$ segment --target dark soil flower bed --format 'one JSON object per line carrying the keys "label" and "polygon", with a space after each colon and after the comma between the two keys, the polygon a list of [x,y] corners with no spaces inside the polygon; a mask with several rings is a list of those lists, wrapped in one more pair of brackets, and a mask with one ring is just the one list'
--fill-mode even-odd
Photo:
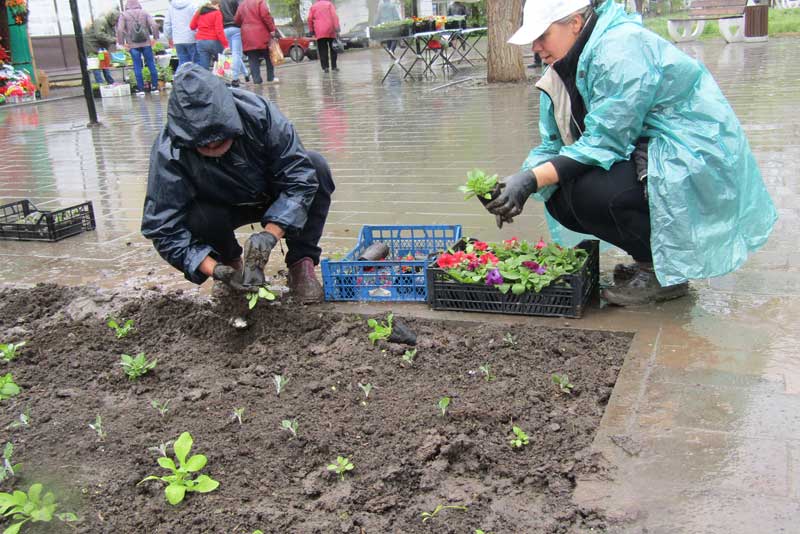
{"label": "dark soil flower bed", "polygon": [[[401,364],[405,346],[368,341],[367,318],[289,304],[256,306],[246,331],[233,330],[225,310],[170,294],[122,302],[83,288],[41,287],[0,291],[0,342],[28,341],[18,358],[0,368],[13,374],[23,393],[0,404],[2,428],[29,407],[30,425],[1,432],[14,443],[14,461],[24,464],[19,477],[0,486],[0,490],[25,489],[36,481],[55,491],[63,510],[78,512],[78,533],[201,533],[250,534],[258,528],[267,533],[470,533],[477,529],[494,533],[583,532],[606,527],[603,517],[574,505],[571,498],[576,476],[603,476],[603,460],[588,452],[631,338],[625,334],[425,320],[394,316],[416,331],[418,352],[413,365]],[[166,503],[163,484],[152,481],[136,486],[147,474],[166,475],[150,448],[176,438],[186,430],[195,438],[192,452],[209,457],[205,472],[221,484],[208,494],[190,493],[178,507]],[[132,383],[118,364],[121,354],[140,353],[159,360],[154,370]],[[136,331],[121,340],[105,324],[105,313],[114,307],[119,320],[134,319]],[[355,465],[342,480],[325,466],[344,456]],[[528,434],[529,445],[511,448],[512,425]],[[564,394],[551,378],[554,373],[566,374],[575,388]],[[100,414],[107,437],[101,442],[89,425]],[[467,508],[443,510],[423,524],[421,513],[432,512],[440,504]],[[281,420],[297,418],[296,439],[281,427]],[[290,378],[278,398],[273,381],[274,374]],[[171,402],[164,418],[150,405],[153,400]],[[444,418],[436,402],[445,395],[452,399]],[[495,379],[487,382],[479,367],[489,362]],[[234,408],[244,408],[241,426],[233,416]],[[367,401],[359,383],[373,385]],[[54,532],[72,532],[72,528],[56,523]],[[46,532],[31,523],[22,532]]]}

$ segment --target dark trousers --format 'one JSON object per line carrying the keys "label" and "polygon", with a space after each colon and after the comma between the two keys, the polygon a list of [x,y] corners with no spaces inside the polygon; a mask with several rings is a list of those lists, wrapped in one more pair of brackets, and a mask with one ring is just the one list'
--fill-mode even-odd
{"label": "dark trousers", "polygon": [[321,66],[323,70],[328,70],[329,66],[334,69],[337,69],[337,53],[333,45],[336,39],[330,38],[318,38],[317,43]]}
{"label": "dark trousers", "polygon": [[271,61],[268,49],[258,49],[256,50],[249,50],[245,52],[248,58],[249,66],[253,82],[259,84],[263,82],[261,74],[260,62],[262,58],[265,60],[267,69],[267,81],[273,81],[274,77],[274,67]]}
{"label": "dark trousers", "polygon": [[550,215],[568,229],[578,232],[593,235],[622,249],[639,262],[652,262],[650,239],[651,230],[648,203],[645,193],[645,184],[637,180],[635,166],[632,160],[615,163],[608,172],[599,167],[593,167],[590,171],[575,179],[566,178],[562,179],[557,190],[545,204]]}
{"label": "dark trousers", "polygon": [[[260,222],[269,204],[250,206],[236,206],[222,205],[205,202],[197,202],[190,211],[188,217],[188,227],[194,238],[213,247],[216,261],[229,262],[240,258],[243,250],[237,241],[234,232],[240,226]],[[291,265],[305,257],[310,257],[316,266],[319,262],[321,250],[318,245],[330,207],[332,194],[335,188],[330,169],[326,161],[319,153],[308,151],[309,157],[316,170],[319,186],[308,212],[307,222],[298,234],[286,238],[288,251],[285,259],[287,265]]]}

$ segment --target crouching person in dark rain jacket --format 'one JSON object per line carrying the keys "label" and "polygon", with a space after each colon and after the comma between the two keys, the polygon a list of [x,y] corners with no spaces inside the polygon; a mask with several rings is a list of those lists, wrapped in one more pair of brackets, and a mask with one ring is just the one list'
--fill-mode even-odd
{"label": "crouching person in dark rain jacket", "polygon": [[[176,74],[168,105],[168,121],[152,148],[142,227],[142,234],[152,241],[159,254],[190,281],[201,285],[209,276],[239,291],[264,285],[264,269],[272,250],[281,238],[286,238],[290,296],[305,304],[323,300],[323,292],[314,270],[322,252],[318,245],[328,213],[334,186],[329,167],[321,154],[305,150],[293,126],[275,105],[250,92],[227,88],[222,80],[198,65],[189,63]],[[264,229],[249,236],[242,250],[234,235],[235,228],[257,221]]]}

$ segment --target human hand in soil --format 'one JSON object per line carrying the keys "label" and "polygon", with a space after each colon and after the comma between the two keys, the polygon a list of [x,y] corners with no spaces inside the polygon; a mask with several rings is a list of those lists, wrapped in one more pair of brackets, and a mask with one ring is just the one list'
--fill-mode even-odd
{"label": "human hand in soil", "polygon": [[213,268],[212,278],[223,282],[236,291],[245,292],[249,289],[242,284],[243,272],[230,266],[219,263]]}
{"label": "human hand in soil", "polygon": [[245,243],[244,250],[244,270],[243,285],[247,287],[262,287],[265,283],[265,279],[263,270],[267,263],[272,250],[277,243],[278,239],[273,233],[265,231],[252,234]]}
{"label": "human hand in soil", "polygon": [[486,209],[491,213],[502,218],[506,222],[510,222],[510,219],[522,212],[522,208],[529,197],[537,191],[538,187],[536,176],[531,170],[525,170],[505,178],[502,182],[498,184],[499,194],[497,192],[493,193],[493,200],[486,205]]}

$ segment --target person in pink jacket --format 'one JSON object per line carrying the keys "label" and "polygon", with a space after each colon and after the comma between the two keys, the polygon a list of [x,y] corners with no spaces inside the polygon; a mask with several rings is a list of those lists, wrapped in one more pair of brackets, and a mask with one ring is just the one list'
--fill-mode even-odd
{"label": "person in pink jacket", "polygon": [[310,9],[308,16],[308,24],[309,30],[316,37],[320,58],[320,62],[323,72],[329,72],[329,57],[330,59],[330,66],[334,71],[338,71],[337,64],[337,53],[333,45],[340,31],[340,23],[334,5],[328,0],[317,0]]}
{"label": "person in pink jacket", "polygon": [[273,18],[264,0],[245,0],[238,6],[233,22],[241,28],[241,33],[243,49],[248,58],[252,79],[255,84],[261,84],[262,80],[260,62],[262,58],[265,60],[267,69],[267,83],[276,83],[280,80],[274,76],[274,69],[269,52],[269,44],[276,30]]}

